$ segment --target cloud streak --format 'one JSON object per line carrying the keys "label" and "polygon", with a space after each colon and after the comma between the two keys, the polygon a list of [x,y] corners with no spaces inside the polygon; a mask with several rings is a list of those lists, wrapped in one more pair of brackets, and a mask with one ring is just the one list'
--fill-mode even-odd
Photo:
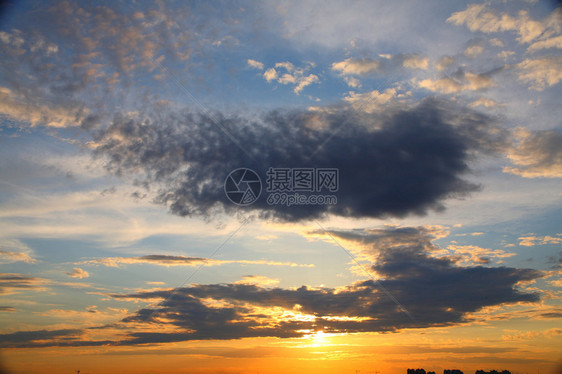
{"label": "cloud streak", "polygon": [[168,267],[171,266],[218,266],[226,264],[264,265],[269,266],[305,267],[314,267],[314,264],[301,264],[290,262],[284,262],[264,260],[219,260],[206,258],[182,256],[162,255],[146,255],[137,257],[108,257],[84,261],[77,263],[83,265],[100,264],[111,267],[118,267],[127,264],[149,264]]}
{"label": "cloud streak", "polygon": [[20,274],[14,273],[0,273],[0,295],[7,295],[21,292],[26,290],[39,291],[44,290],[43,284],[44,285],[50,282],[46,279],[35,277],[31,277]]}

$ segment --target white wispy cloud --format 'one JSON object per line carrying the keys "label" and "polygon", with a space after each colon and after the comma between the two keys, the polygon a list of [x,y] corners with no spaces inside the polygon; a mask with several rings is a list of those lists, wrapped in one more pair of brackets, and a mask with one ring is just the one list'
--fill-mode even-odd
{"label": "white wispy cloud", "polygon": [[546,48],[560,47],[560,36],[562,16],[562,12],[559,8],[547,17],[541,20],[532,19],[527,10],[520,10],[517,15],[513,16],[506,12],[501,12],[490,8],[485,4],[471,4],[464,11],[456,12],[447,19],[448,22],[458,25],[465,25],[472,31],[479,31],[485,33],[494,33],[510,31],[518,34],[517,40],[522,44],[527,44],[534,43],[529,46],[530,51]]}
{"label": "white wispy cloud", "polygon": [[15,263],[15,262],[34,263],[38,262],[33,253],[32,249],[20,240],[12,238],[4,238],[0,237],[0,264]]}
{"label": "white wispy cloud", "polygon": [[468,47],[467,47],[463,53],[466,57],[473,58],[477,57],[478,56],[483,53],[484,49],[485,48],[481,45],[472,45]]}
{"label": "white wispy cloud", "polygon": [[280,62],[275,64],[275,66],[267,69],[264,73],[263,77],[268,82],[276,81],[284,85],[290,84],[295,86],[293,91],[298,94],[306,87],[314,83],[319,83],[319,77],[315,74],[309,73],[310,68],[314,66],[311,63],[304,67],[296,67],[290,62]]}
{"label": "white wispy cloud", "polygon": [[65,273],[69,276],[73,278],[77,278],[81,279],[89,277],[90,275],[88,272],[80,268],[73,268],[73,270],[69,272]]}
{"label": "white wispy cloud", "polygon": [[519,71],[518,76],[520,80],[530,85],[531,88],[539,91],[556,84],[562,80],[562,57],[556,56],[545,56],[547,57],[525,59],[516,66]]}
{"label": "white wispy cloud", "polygon": [[496,107],[502,105],[492,99],[484,97],[482,97],[478,99],[469,104],[471,107],[475,107],[482,106],[487,108],[491,108]]}
{"label": "white wispy cloud", "polygon": [[502,263],[502,259],[516,256],[517,254],[513,252],[507,252],[503,250],[485,248],[474,245],[463,245],[453,244],[446,247],[449,252],[448,255],[454,256],[458,256],[457,263],[464,265],[475,265],[490,264],[493,259],[495,263],[500,264]]}
{"label": "white wispy cloud", "polygon": [[558,234],[555,236],[541,236],[533,235],[523,236],[518,238],[520,246],[532,247],[537,245],[556,244],[562,244],[562,234]]}
{"label": "white wispy cloud", "polygon": [[450,94],[459,93],[465,91],[478,91],[490,88],[496,85],[493,79],[493,72],[481,73],[474,73],[469,71],[459,70],[454,75],[446,76],[436,79],[424,79],[417,82],[418,87],[426,89],[435,92],[446,94]]}
{"label": "white wispy cloud", "polygon": [[364,93],[360,93],[350,92],[344,99],[344,101],[352,105],[357,110],[361,110],[369,113],[381,109],[383,106],[388,104],[399,97],[404,97],[405,95],[398,92],[396,88],[389,88],[381,92],[375,90]]}
{"label": "white wispy cloud", "polygon": [[38,261],[36,260],[27,254],[22,252],[14,252],[2,250],[0,250],[0,263],[10,263],[17,262],[34,263]]}
{"label": "white wispy cloud", "polygon": [[392,71],[402,68],[415,69],[420,69],[424,70],[429,68],[429,62],[428,58],[414,54],[399,54],[395,55],[382,55],[376,59],[371,59],[365,58],[361,59],[353,58],[348,58],[342,61],[334,62],[331,67],[331,69],[343,75],[354,75],[363,76],[376,73],[380,73]]}
{"label": "white wispy cloud", "polygon": [[233,284],[254,285],[261,287],[267,287],[274,286],[280,283],[278,279],[274,279],[266,276],[258,275],[247,275],[242,277],[239,281],[234,282]]}
{"label": "white wispy cloud", "polygon": [[332,70],[345,74],[363,75],[378,71],[381,64],[381,60],[372,60],[364,59],[360,60],[352,58],[349,58],[343,61],[332,63]]}
{"label": "white wispy cloud", "polygon": [[479,80],[477,76],[473,75],[468,75],[465,82],[448,77],[445,77],[434,80],[430,79],[425,79],[419,82],[419,87],[427,89],[434,92],[437,92],[446,94],[483,89],[489,87],[491,83],[490,79],[483,80]]}
{"label": "white wispy cloud", "polygon": [[249,60],[248,58],[247,63],[250,67],[255,68],[261,70],[265,69],[264,68],[264,64],[263,63],[256,60],[250,59]]}
{"label": "white wispy cloud", "polygon": [[0,113],[14,120],[36,126],[42,125],[57,128],[78,126],[80,122],[76,120],[78,113],[78,109],[62,102],[47,105],[41,103],[42,101],[38,98],[30,100],[28,96],[22,93],[16,92],[6,87],[0,87]]}
{"label": "white wispy cloud", "polygon": [[514,132],[515,141],[508,151],[506,156],[515,166],[507,166],[502,170],[507,173],[515,174],[523,177],[530,178],[544,177],[549,178],[557,178],[562,177],[562,134],[556,130],[546,131],[530,132],[524,128],[519,128]]}

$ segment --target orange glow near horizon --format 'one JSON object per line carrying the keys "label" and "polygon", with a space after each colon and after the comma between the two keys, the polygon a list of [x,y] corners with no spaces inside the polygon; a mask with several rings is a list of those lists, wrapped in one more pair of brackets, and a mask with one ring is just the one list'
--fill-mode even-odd
{"label": "orange glow near horizon", "polygon": [[[478,328],[483,332],[482,336],[467,334],[468,328],[435,328],[430,331],[415,330],[392,334],[328,334],[320,330],[298,339],[257,338],[222,341],[207,341],[131,347],[8,349],[3,351],[1,356],[9,373],[25,373],[38,374],[48,372],[74,372],[79,368],[83,374],[106,373],[198,373],[262,373],[277,374],[307,372],[305,373],[354,374],[356,370],[363,373],[404,374],[407,368],[422,368],[440,373],[445,369],[457,368],[463,370],[465,374],[471,374],[476,370],[510,370],[514,373],[531,373],[558,374],[555,363],[549,364],[516,363],[520,357],[509,349],[519,344],[494,342],[493,333],[486,337],[487,327]],[[529,348],[526,359],[551,360],[559,351],[560,337],[555,337],[539,350]],[[33,360],[25,359],[33,356]]]}

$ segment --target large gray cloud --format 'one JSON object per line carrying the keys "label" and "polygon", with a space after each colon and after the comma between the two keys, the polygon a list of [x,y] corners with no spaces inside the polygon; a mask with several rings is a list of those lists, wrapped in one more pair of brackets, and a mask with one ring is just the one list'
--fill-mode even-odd
{"label": "large gray cloud", "polygon": [[469,161],[478,152],[492,152],[503,145],[504,134],[489,117],[456,106],[450,102],[428,99],[414,106],[387,109],[383,112],[368,114],[342,108],[321,112],[295,111],[291,112],[277,111],[266,113],[259,120],[218,114],[202,115],[166,111],[153,114],[115,117],[110,125],[95,134],[96,153],[108,158],[108,168],[117,175],[134,174],[139,184],[158,188],[158,201],[167,204],[172,212],[181,216],[208,215],[218,206],[230,211],[239,208],[227,201],[222,184],[230,171],[244,166],[257,172],[265,184],[268,167],[296,168],[301,167],[339,168],[340,182],[336,205],[272,206],[267,204],[265,194],[247,209],[258,209],[262,217],[271,217],[292,221],[322,217],[326,214],[354,217],[404,216],[410,214],[424,214],[429,210],[444,209],[443,200],[453,196],[462,196],[479,188],[462,177],[469,172]]}
{"label": "large gray cloud", "polygon": [[[381,229],[373,232],[330,232],[334,236],[371,245],[371,251],[378,253],[372,269],[381,277],[385,287],[401,304],[400,308],[373,280],[362,281],[340,289],[315,289],[304,286],[297,289],[263,288],[254,285],[232,284],[197,285],[172,290],[141,292],[135,294],[111,295],[118,299],[150,299],[156,297],[165,299],[157,308],[141,309],[123,322],[157,323],[163,319],[190,333],[184,334],[184,339],[229,339],[235,336],[275,336],[284,337],[298,335],[301,329],[321,329],[325,332],[340,332],[395,331],[406,328],[423,328],[448,325],[469,321],[469,314],[487,306],[524,302],[534,302],[539,300],[539,294],[520,291],[516,286],[520,282],[530,281],[541,276],[541,271],[503,267],[496,268],[479,266],[465,267],[456,266],[454,258],[443,257],[437,258],[430,255],[433,248],[431,233],[422,228]],[[286,320],[276,324],[265,323],[253,314],[252,307],[280,307],[286,310],[295,310],[296,304],[300,313],[315,316],[314,320],[304,322],[300,320]],[[209,298],[223,302],[228,306],[210,308],[201,301]],[[135,334],[134,341],[150,340],[154,336]],[[401,306],[407,308],[409,315],[400,311]]]}
{"label": "large gray cloud", "polygon": [[[96,329],[111,327],[129,331],[124,339],[109,344],[126,345],[212,339],[235,339],[247,337],[298,337],[317,330],[336,333],[391,332],[409,328],[424,328],[470,322],[472,318],[470,314],[488,306],[539,301],[539,293],[522,291],[518,283],[531,281],[542,276],[541,271],[506,267],[458,266],[455,258],[433,256],[432,234],[423,228],[392,228],[379,230],[329,232],[335,237],[366,245],[366,250],[373,260],[372,270],[379,276],[386,290],[394,296],[392,300],[374,280],[364,280],[338,289],[301,287],[295,289],[269,288],[239,283],[198,285],[173,289],[145,291],[127,294],[110,294],[116,300],[162,300],[157,305],[140,309],[115,324],[96,327]],[[48,342],[35,343],[33,334],[23,341],[21,335],[5,334],[0,337],[6,347],[27,347]],[[71,341],[51,341],[51,345],[88,345],[73,332]],[[135,331],[134,327],[140,325],[164,328],[168,331]],[[410,314],[403,313],[395,300]]]}

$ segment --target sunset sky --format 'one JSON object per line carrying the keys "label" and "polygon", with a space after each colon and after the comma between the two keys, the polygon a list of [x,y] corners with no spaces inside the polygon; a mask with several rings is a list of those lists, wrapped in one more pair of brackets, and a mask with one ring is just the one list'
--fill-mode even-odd
{"label": "sunset sky", "polygon": [[[408,367],[429,370],[458,369],[471,374],[478,369],[547,374],[562,371],[562,9],[553,1],[199,1],[10,1],[0,9],[0,372],[15,373],[252,373],[405,374]],[[289,169],[292,183],[282,192],[307,198],[308,204],[284,205],[270,184]],[[295,179],[303,170],[312,172],[315,189],[303,192]],[[311,203],[318,197],[336,197],[331,203]],[[336,179],[322,179],[321,172],[337,172]],[[243,204],[230,201],[238,195]]]}

